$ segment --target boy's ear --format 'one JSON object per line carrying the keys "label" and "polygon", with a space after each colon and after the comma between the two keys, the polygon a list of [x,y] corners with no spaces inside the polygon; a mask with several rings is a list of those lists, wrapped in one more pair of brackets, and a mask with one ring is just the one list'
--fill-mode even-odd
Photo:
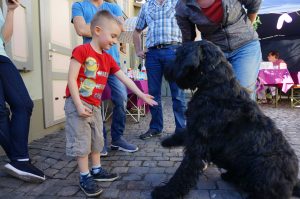
{"label": "boy's ear", "polygon": [[96,34],[98,34],[103,30],[102,27],[98,26],[95,26],[94,30]]}

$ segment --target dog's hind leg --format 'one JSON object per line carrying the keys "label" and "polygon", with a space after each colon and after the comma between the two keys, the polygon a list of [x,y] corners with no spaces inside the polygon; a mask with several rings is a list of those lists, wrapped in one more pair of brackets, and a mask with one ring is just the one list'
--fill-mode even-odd
{"label": "dog's hind leg", "polygon": [[197,149],[191,150],[186,149],[185,156],[181,164],[173,176],[166,185],[156,187],[152,192],[152,195],[151,193],[153,199],[176,199],[180,198],[188,193],[191,188],[196,185],[200,172],[202,171],[205,165],[203,162],[201,157],[200,157]]}
{"label": "dog's hind leg", "polygon": [[242,189],[249,194],[247,199],[287,199],[291,198],[292,194],[292,188],[294,183],[291,182],[282,178],[278,178],[274,181],[270,176],[266,176],[265,180],[260,178],[254,179],[258,183],[253,182],[253,181],[243,185]]}
{"label": "dog's hind leg", "polygon": [[245,198],[248,199],[267,199],[263,197],[265,196],[254,194],[250,194]]}
{"label": "dog's hind leg", "polygon": [[280,195],[276,195],[261,193],[257,193],[253,194],[251,193],[245,198],[248,199],[290,199],[290,196],[284,195],[285,196]]}
{"label": "dog's hind leg", "polygon": [[239,180],[240,178],[234,175],[234,173],[230,171],[228,171],[226,172],[221,174],[221,178],[225,181],[230,183],[237,184],[239,183]]}
{"label": "dog's hind leg", "polygon": [[185,139],[187,135],[186,134],[186,129],[182,129],[177,131],[176,132],[162,141],[161,143],[163,147],[174,147],[183,146],[184,144]]}
{"label": "dog's hind leg", "polygon": [[294,187],[293,190],[293,196],[295,196],[300,197],[300,181],[298,178],[298,181]]}

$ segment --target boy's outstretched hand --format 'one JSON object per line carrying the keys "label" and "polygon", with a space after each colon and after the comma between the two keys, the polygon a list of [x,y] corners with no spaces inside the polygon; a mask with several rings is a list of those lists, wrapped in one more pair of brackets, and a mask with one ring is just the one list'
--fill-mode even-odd
{"label": "boy's outstretched hand", "polygon": [[158,103],[152,99],[154,98],[154,97],[148,94],[144,94],[142,99],[148,104],[151,106],[158,105]]}

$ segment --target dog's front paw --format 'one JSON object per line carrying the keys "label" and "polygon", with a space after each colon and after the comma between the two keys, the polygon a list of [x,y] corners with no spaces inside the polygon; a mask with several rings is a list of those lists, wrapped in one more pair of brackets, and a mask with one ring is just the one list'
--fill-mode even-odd
{"label": "dog's front paw", "polygon": [[238,181],[232,173],[227,171],[228,172],[222,173],[221,174],[221,178],[225,181],[231,183],[238,183]]}
{"label": "dog's front paw", "polygon": [[221,178],[225,181],[230,182],[231,181],[231,177],[229,173],[230,172],[224,172],[226,173],[221,173]]}
{"label": "dog's front paw", "polygon": [[164,139],[161,143],[162,146],[165,147],[169,148],[170,147],[176,147],[183,146],[184,144],[184,138],[182,133],[174,133],[174,134]]}
{"label": "dog's front paw", "polygon": [[179,197],[175,195],[174,196],[174,191],[168,190],[169,189],[165,186],[158,186],[156,187],[155,187],[151,194],[152,198],[153,199],[176,199]]}
{"label": "dog's front paw", "polygon": [[175,139],[171,136],[166,138],[161,142],[161,144],[163,147],[167,147],[167,148],[176,146],[179,144],[177,144]]}

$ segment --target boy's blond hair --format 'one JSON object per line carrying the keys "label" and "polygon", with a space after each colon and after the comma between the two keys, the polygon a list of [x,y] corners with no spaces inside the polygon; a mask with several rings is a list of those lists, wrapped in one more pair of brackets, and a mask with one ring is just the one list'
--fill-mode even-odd
{"label": "boy's blond hair", "polygon": [[92,35],[93,35],[93,31],[96,26],[98,26],[103,27],[105,23],[109,22],[113,22],[117,23],[121,28],[122,24],[119,19],[118,19],[112,15],[109,11],[105,10],[99,10],[101,11],[97,11],[97,12],[94,16],[91,22],[90,28],[91,30]]}

